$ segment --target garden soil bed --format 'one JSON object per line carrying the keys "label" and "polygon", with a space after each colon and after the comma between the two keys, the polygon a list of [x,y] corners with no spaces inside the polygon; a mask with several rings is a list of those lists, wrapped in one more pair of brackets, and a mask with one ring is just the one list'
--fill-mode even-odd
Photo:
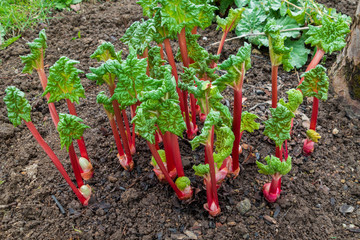
{"label": "garden soil bed", "polygon": [[[124,1],[95,4],[82,4],[80,12],[67,11],[55,13],[50,23],[42,23],[33,31],[26,31],[18,41],[0,53],[1,64],[0,77],[0,180],[4,182],[0,186],[0,239],[244,239],[360,239],[360,229],[360,121],[345,109],[340,99],[330,90],[328,102],[321,102],[318,131],[322,137],[311,158],[301,155],[302,141],[305,136],[306,115],[310,117],[311,101],[306,99],[295,119],[293,136],[290,142],[290,154],[293,158],[293,169],[283,180],[283,191],[277,203],[271,204],[265,202],[261,194],[261,187],[269,178],[258,173],[254,161],[274,152],[274,145],[262,134],[264,127],[252,134],[245,133],[242,141],[249,145],[241,157],[242,169],[237,179],[227,179],[218,191],[222,214],[214,219],[202,208],[207,198],[201,179],[194,176],[192,165],[201,163],[204,157],[202,148],[192,151],[189,142],[185,139],[180,141],[181,152],[187,176],[191,176],[192,186],[196,189],[194,198],[187,202],[179,202],[170,186],[158,183],[149,163],[151,154],[144,141],[139,136],[136,140],[135,169],[131,172],[124,171],[116,159],[116,148],[107,118],[101,107],[96,102],[96,95],[101,90],[105,90],[81,75],[87,98],[80,101],[77,107],[79,116],[92,128],[85,131],[85,139],[95,171],[94,177],[88,182],[94,191],[88,207],[82,207],[69,187],[46,155],[39,147],[25,126],[13,127],[8,120],[6,108],[3,99],[6,86],[14,85],[24,91],[33,108],[32,118],[40,133],[55,151],[69,173],[70,167],[66,151],[60,149],[59,137],[52,123],[45,100],[41,97],[42,89],[36,74],[26,75],[21,73],[22,65],[18,55],[28,54],[29,50],[25,43],[34,39],[42,28],[46,28],[48,39],[48,48],[45,61],[47,70],[62,55],[81,62],[76,66],[87,73],[90,67],[98,66],[95,60],[88,58],[102,41],[110,41],[126,56],[129,50],[118,40],[133,22],[141,19],[142,11],[135,1]],[[271,82],[270,61],[265,49],[253,50],[252,67],[247,74],[244,86],[244,109],[256,113],[263,122],[269,115]],[[286,90],[297,85],[298,75],[303,71],[287,73],[280,70],[279,77],[280,97],[284,97]],[[200,33],[205,37],[199,43],[204,47],[220,40],[220,34],[214,25]],[[358,3],[352,0],[342,0],[337,3],[324,3],[352,16]],[[243,42],[233,41],[225,44],[222,60],[231,54],[235,54]],[[246,199],[251,203],[250,210],[241,215],[240,203]],[[355,208],[352,212],[344,214],[340,212],[340,207],[346,204]],[[66,104],[62,102],[56,104],[59,112],[67,112]],[[53,194],[64,208],[65,214],[61,213],[53,199]],[[230,90],[225,95],[224,103],[232,102],[232,94]],[[327,58],[326,66],[330,67],[336,56]],[[81,31],[81,38],[72,40]]]}

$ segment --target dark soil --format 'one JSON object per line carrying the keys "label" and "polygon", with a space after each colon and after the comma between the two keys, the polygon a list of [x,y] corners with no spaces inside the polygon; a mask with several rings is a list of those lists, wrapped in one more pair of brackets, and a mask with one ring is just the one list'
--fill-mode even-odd
{"label": "dark soil", "polygon": [[[76,66],[87,73],[90,66],[97,66],[96,62],[88,58],[102,41],[110,41],[127,55],[127,48],[118,40],[132,23],[141,18],[142,10],[134,1],[125,0],[93,5],[84,3],[79,13],[67,11],[56,14],[51,22],[41,24],[33,31],[26,31],[20,40],[0,53],[1,64],[0,121],[0,180],[4,181],[0,186],[0,239],[244,239],[359,239],[360,217],[360,140],[359,121],[346,112],[340,99],[330,90],[328,102],[321,102],[318,130],[322,137],[311,157],[304,157],[301,153],[302,141],[305,137],[304,114],[311,116],[311,100],[305,101],[295,119],[293,138],[290,143],[290,154],[293,158],[293,169],[283,180],[283,192],[276,204],[266,204],[261,195],[261,187],[269,178],[258,173],[254,161],[274,152],[274,145],[262,134],[264,126],[253,134],[244,134],[243,141],[252,146],[252,153],[246,150],[241,157],[241,161],[247,159],[238,178],[226,180],[218,191],[222,215],[212,219],[203,208],[206,198],[201,179],[195,177],[190,166],[203,162],[203,149],[192,150],[187,140],[180,140],[181,151],[187,176],[191,176],[192,185],[198,192],[190,203],[181,203],[168,185],[158,183],[149,164],[150,154],[144,140],[137,137],[134,172],[123,171],[116,159],[116,149],[107,118],[101,107],[96,104],[96,94],[106,88],[97,86],[82,75],[82,81],[87,97],[76,106],[80,117],[92,128],[85,131],[85,139],[95,171],[94,177],[88,182],[94,191],[89,206],[82,207],[69,187],[43,151],[35,142],[25,125],[14,128],[7,119],[7,113],[3,100],[5,87],[13,84],[24,91],[33,108],[32,118],[40,133],[54,150],[70,174],[70,166],[66,151],[60,149],[59,138],[50,118],[45,99],[41,96],[42,90],[36,72],[29,76],[21,73],[22,66],[19,56],[30,53],[25,43],[34,39],[42,28],[46,28],[48,39],[48,48],[45,61],[48,69],[62,55],[82,62]],[[252,67],[246,75],[244,94],[247,98],[243,108],[257,114],[263,122],[269,116],[270,84],[270,62],[266,51],[254,52],[252,59]],[[287,89],[296,86],[299,73],[279,71],[280,97],[284,97]],[[320,1],[351,16],[355,13],[356,1],[352,0]],[[200,40],[203,47],[221,39],[214,25],[200,34],[207,37]],[[223,57],[234,54],[243,43],[235,41],[225,44]],[[251,209],[242,216],[237,205],[246,198],[251,201]],[[355,208],[352,213],[342,214],[339,210],[345,203]],[[61,214],[52,197],[53,194],[65,209],[65,214]],[[65,101],[56,104],[58,111],[67,112]],[[325,64],[330,67],[336,56],[330,56]],[[231,102],[232,94],[229,90],[224,96]],[[80,30],[81,39],[72,40]]]}

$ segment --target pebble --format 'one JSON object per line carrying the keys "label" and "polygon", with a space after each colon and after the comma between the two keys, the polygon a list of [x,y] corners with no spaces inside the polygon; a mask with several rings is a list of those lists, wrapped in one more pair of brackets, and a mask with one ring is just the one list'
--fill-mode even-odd
{"label": "pebble", "polygon": [[332,135],[337,135],[339,132],[340,131],[336,128],[334,128],[332,132],[334,134]]}
{"label": "pebble", "polygon": [[237,210],[243,215],[251,209],[251,203],[249,199],[247,198],[246,197],[243,201],[239,202],[236,206]]}
{"label": "pebble", "polygon": [[213,221],[209,221],[209,225],[208,223],[209,227],[210,228],[216,228],[216,226],[214,222]]}
{"label": "pebble", "polygon": [[264,217],[264,221],[265,220],[270,223],[273,224],[277,224],[276,220],[273,218],[267,215],[264,215],[263,219]]}
{"label": "pebble", "polygon": [[188,237],[184,234],[171,234],[171,239],[175,239],[180,240],[187,238]]}
{"label": "pebble", "polygon": [[265,92],[261,90],[257,89],[258,90],[255,90],[256,95],[259,95],[264,96],[265,94]]}
{"label": "pebble", "polygon": [[184,232],[188,237],[188,239],[194,239],[194,240],[198,239],[198,238],[195,233],[192,232],[188,230],[185,230]]}
{"label": "pebble", "polygon": [[321,208],[321,204],[317,204],[316,207],[317,208]]}
{"label": "pebble", "polygon": [[335,201],[336,202],[334,198],[331,198],[330,201],[331,205],[335,205]]}
{"label": "pebble", "polygon": [[341,183],[345,183],[347,181],[345,179],[341,179]]}
{"label": "pebble", "polygon": [[281,210],[280,206],[278,205],[276,205],[276,209],[273,216],[274,218],[278,218],[277,217],[279,214]]}
{"label": "pebble", "polygon": [[243,237],[243,239],[249,239],[250,237],[250,235],[248,234],[244,234]]}
{"label": "pebble", "polygon": [[353,206],[345,204],[344,204],[340,207],[339,211],[344,214],[348,213],[352,213],[355,209]]}
{"label": "pebble", "polygon": [[118,181],[119,180],[115,177],[111,175],[108,176],[108,181],[114,183]]}

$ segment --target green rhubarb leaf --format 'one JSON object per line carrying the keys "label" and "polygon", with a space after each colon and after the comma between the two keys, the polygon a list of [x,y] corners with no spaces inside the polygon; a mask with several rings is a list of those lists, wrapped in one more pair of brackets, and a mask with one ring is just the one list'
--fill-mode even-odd
{"label": "green rhubarb leaf", "polygon": [[304,96],[309,97],[315,97],[319,99],[324,101],[327,100],[327,96],[329,84],[328,77],[326,74],[326,68],[321,65],[317,65],[316,67],[301,75],[301,77],[304,77],[304,80],[298,87],[302,92]]}
{"label": "green rhubarb leaf", "polygon": [[160,54],[161,48],[157,46],[150,48],[150,50],[148,52],[148,62],[150,77],[152,78],[159,79],[163,79],[164,77],[164,72],[169,71],[166,69],[170,66],[168,65],[164,65],[164,64],[166,61],[162,59]]}
{"label": "green rhubarb leaf", "polygon": [[315,131],[311,129],[310,129],[306,131],[307,137],[312,141],[316,143],[317,143],[320,138],[321,138],[320,134]]}
{"label": "green rhubarb leaf", "polygon": [[50,93],[49,103],[59,101],[63,99],[68,99],[72,102],[75,102],[79,104],[79,98],[85,98],[85,92],[80,80],[79,74],[84,72],[74,67],[74,65],[79,63],[78,61],[72,60],[66,57],[62,57],[49,69],[49,74],[47,86],[43,94],[44,97],[48,93]]}
{"label": "green rhubarb leaf", "polygon": [[[164,162],[165,164],[166,160],[166,155],[164,150],[161,149],[157,151],[163,163]],[[152,155],[151,160],[153,166],[157,166],[158,165],[154,157]]]}
{"label": "green rhubarb leaf", "polygon": [[285,46],[293,49],[290,54],[290,60],[289,60],[291,65],[298,69],[305,65],[308,59],[308,55],[310,52],[310,50],[306,48],[304,43],[305,35],[303,35],[299,40],[293,41],[289,39],[286,39],[285,42]]}
{"label": "green rhubarb leaf", "polygon": [[25,56],[20,56],[21,59],[23,64],[25,64],[24,68],[23,68],[22,72],[25,73],[31,74],[34,68],[35,69],[39,69],[44,67],[43,62],[45,53],[45,49],[47,48],[46,40],[47,40],[46,34],[44,29],[39,32],[39,38],[34,39],[34,41],[32,42],[27,43],[27,44],[30,48],[31,53]]}
{"label": "green rhubarb leaf", "polygon": [[98,85],[103,85],[101,84],[105,83],[109,86],[113,86],[116,75],[114,73],[116,69],[120,64],[121,63],[117,60],[113,60],[109,59],[97,68],[90,67],[90,69],[91,73],[86,74],[86,76],[89,80],[96,81],[97,86]]}
{"label": "green rhubarb leaf", "polygon": [[[236,33],[238,36],[255,33],[262,33],[267,19],[268,17],[263,8],[259,5],[254,5],[253,8],[248,8],[242,13],[242,17],[239,23],[236,28]],[[264,36],[249,36],[247,38],[250,43],[260,46],[265,45],[263,46],[268,46],[268,39]]]}
{"label": "green rhubarb leaf", "polygon": [[228,85],[233,88],[237,88],[241,84],[242,70],[243,66],[245,68],[244,73],[251,67],[251,58],[250,60],[251,52],[251,45],[245,42],[243,47],[241,47],[236,55],[230,55],[228,59],[223,62],[219,67],[221,70],[225,70],[228,72],[217,79],[213,82],[221,91],[225,90]]}
{"label": "green rhubarb leaf", "polygon": [[176,186],[180,189],[179,190],[183,191],[185,188],[189,187],[191,183],[189,178],[184,176],[182,177],[178,177],[175,182]]}
{"label": "green rhubarb leaf", "polygon": [[279,103],[284,106],[288,108],[291,112],[295,113],[299,106],[303,101],[303,95],[301,91],[295,89],[291,89],[285,93],[289,94],[288,95],[288,103],[284,103],[286,102],[282,99],[279,100]]}
{"label": "green rhubarb leaf", "polygon": [[59,116],[59,120],[60,119],[57,127],[58,133],[59,131],[61,146],[61,150],[65,145],[68,152],[69,148],[72,143],[74,139],[81,139],[85,129],[90,128],[90,127],[82,123],[83,121],[82,119],[76,116],[69,114],[61,114],[60,112]]}
{"label": "green rhubarb leaf", "polygon": [[219,10],[221,15],[224,15],[229,7],[230,6],[234,3],[234,0],[222,0],[221,2],[220,0]]}
{"label": "green rhubarb leaf", "polygon": [[245,9],[246,8],[241,8],[233,9],[232,7],[229,11],[228,16],[225,18],[221,18],[218,16],[216,16],[216,20],[218,25],[216,30],[217,30],[221,28],[223,32],[229,32],[233,30],[238,24],[240,22],[242,13]]}
{"label": "green rhubarb leaf", "polygon": [[309,24],[309,30],[306,34],[308,37],[305,42],[307,44],[311,44],[314,48],[315,46],[325,51],[326,53],[331,54],[332,52],[341,50],[346,44],[345,38],[350,31],[348,25],[343,18],[339,18],[337,21],[333,21],[327,17],[322,17],[322,27],[316,27]]}
{"label": "green rhubarb leaf", "polygon": [[244,7],[249,4],[251,0],[236,0],[234,1],[236,5],[236,6],[240,8],[240,7]]}
{"label": "green rhubarb leaf", "polygon": [[143,18],[141,22],[137,21],[132,24],[126,31],[122,38],[120,40],[127,45],[132,47],[137,50],[137,54],[142,56],[147,47],[148,48],[151,41],[153,41],[153,38],[156,31],[156,30],[153,18],[146,21],[145,22]]}
{"label": "green rhubarb leaf", "polygon": [[146,75],[147,62],[147,58],[139,59],[138,60],[136,52],[131,46],[129,49],[129,54],[126,59],[126,60],[119,64],[114,65],[114,69],[112,71],[118,77],[118,82],[114,93],[111,100],[117,100],[122,108],[125,108],[126,106],[130,106],[138,102],[139,94],[145,90],[154,88],[154,81]]}
{"label": "green rhubarb leaf", "polygon": [[198,11],[199,9],[198,18],[198,26],[202,29],[204,29],[210,26],[215,15],[215,12],[218,8],[216,6],[212,5],[213,0],[191,0],[192,3],[198,5]]}
{"label": "green rhubarb leaf", "polygon": [[141,136],[148,141],[153,144],[155,143],[155,133],[157,129],[155,125],[157,118],[156,116],[152,115],[141,107],[142,103],[141,105],[137,107],[136,114],[133,118],[131,122],[133,124],[135,124],[135,129],[140,135]]}
{"label": "green rhubarb leaf", "polygon": [[284,42],[286,38],[286,36],[281,36],[280,31],[282,28],[282,26],[276,24],[276,22],[274,19],[270,19],[264,28],[264,31],[267,36],[269,40],[269,49],[272,66],[278,66],[282,64],[285,71],[289,71],[294,68],[293,67],[290,62],[290,54],[292,50],[292,48],[285,47]]}
{"label": "green rhubarb leaf", "polygon": [[232,129],[224,124],[221,125],[214,128],[214,132],[216,136],[216,140],[214,144],[215,146],[215,151],[213,154],[214,161],[217,165],[218,170],[220,168],[224,160],[231,154],[233,146],[233,143],[235,139]]}
{"label": "green rhubarb leaf", "polygon": [[219,112],[212,110],[210,110],[210,112],[207,116],[203,127],[200,135],[197,136],[191,141],[190,142],[191,145],[193,150],[194,150],[201,145],[200,144],[206,145],[207,142],[210,141],[210,134],[212,127],[212,126],[217,125],[220,123],[221,123],[220,114]]}
{"label": "green rhubarb leaf", "polygon": [[158,6],[158,0],[138,0],[137,3],[138,4],[143,8],[143,15],[148,17],[151,18],[153,17],[156,11],[156,9]]}
{"label": "green rhubarb leaf", "polygon": [[208,57],[201,61],[198,61],[192,64],[189,66],[195,69],[196,69],[196,73],[199,78],[202,79],[206,79],[212,81],[216,80],[219,76],[215,73],[215,69],[210,67],[209,67],[212,62],[217,63],[220,57],[220,55],[215,55],[209,54]]}
{"label": "green rhubarb leaf", "polygon": [[269,0],[265,1],[261,1],[261,3],[266,12],[269,12],[270,10],[275,11],[279,10],[281,7],[282,0]]}
{"label": "green rhubarb leaf", "polygon": [[110,59],[115,59],[121,62],[121,58],[122,52],[123,51],[115,52],[114,46],[112,43],[108,42],[105,42],[101,44],[90,57],[90,58],[95,59],[100,62],[101,61],[105,62]]}
{"label": "green rhubarb leaf", "polygon": [[265,126],[264,135],[268,136],[271,139],[275,142],[276,146],[281,148],[282,145],[285,140],[290,140],[291,138],[290,134],[291,124],[291,119],[295,116],[293,112],[291,112],[288,108],[284,106],[279,103],[277,107],[278,108],[272,108],[270,109],[272,116],[269,120],[265,121]]}
{"label": "green rhubarb leaf", "polygon": [[241,128],[240,132],[246,131],[250,133],[254,132],[254,131],[259,129],[260,125],[260,123],[256,123],[255,121],[258,117],[257,115],[250,113],[246,111],[243,111],[241,115]]}
{"label": "green rhubarb leaf", "polygon": [[[281,18],[275,20],[277,26],[278,25],[279,25],[283,27],[282,29],[284,30],[287,29],[291,29],[298,28],[299,26],[299,25],[296,21],[288,16],[285,16]],[[283,37],[284,36],[288,38],[290,37],[292,38],[296,38],[301,35],[300,31],[296,30],[292,30],[294,31],[281,32],[281,36]]]}
{"label": "green rhubarb leaf", "polygon": [[287,160],[282,162],[281,162],[279,158],[276,157],[271,155],[266,157],[265,160],[267,164],[267,165],[260,163],[262,162],[256,161],[256,163],[259,169],[259,173],[267,175],[273,175],[277,173],[278,173],[283,176],[290,172],[291,168],[292,160],[290,156],[288,156]]}
{"label": "green rhubarb leaf", "polygon": [[97,96],[96,100],[98,104],[102,104],[105,110],[110,113],[113,114],[114,114],[114,110],[113,107],[112,102],[106,95],[104,91],[101,91]]}
{"label": "green rhubarb leaf", "polygon": [[8,117],[12,124],[16,127],[21,124],[22,119],[27,122],[31,121],[30,111],[31,113],[31,107],[28,101],[25,97],[24,93],[14,86],[10,86],[5,89],[6,96],[4,97],[4,101],[6,105],[8,113]]}
{"label": "green rhubarb leaf", "polygon": [[195,175],[202,177],[208,174],[209,174],[210,170],[209,164],[200,164],[197,166],[195,165],[192,167],[195,172]]}

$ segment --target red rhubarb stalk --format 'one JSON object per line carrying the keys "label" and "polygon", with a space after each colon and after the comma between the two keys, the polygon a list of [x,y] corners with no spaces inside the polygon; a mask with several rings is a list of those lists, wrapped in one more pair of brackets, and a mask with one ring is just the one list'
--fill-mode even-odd
{"label": "red rhubarb stalk", "polygon": [[84,185],[83,182],[81,175],[80,166],[76,155],[75,150],[73,146],[73,143],[71,143],[71,145],[69,147],[69,154],[72,167],[74,172],[78,187],[82,187],[80,186]]}
{"label": "red rhubarb stalk", "polygon": [[[168,173],[170,173],[174,171],[176,167],[175,168],[174,155],[173,150],[171,145],[171,133],[169,132],[165,132],[163,141],[166,158],[167,167]],[[159,134],[154,134],[157,135]]]}
{"label": "red rhubarb stalk", "polygon": [[134,137],[134,142],[131,133],[128,118],[126,112],[124,108],[121,112],[124,120],[126,132],[126,134],[128,141],[131,154],[135,154],[136,150],[135,145],[135,135]]}
{"label": "red rhubarb stalk", "polygon": [[36,140],[52,161],[61,174],[69,185],[78,198],[81,203],[85,206],[88,205],[88,199],[85,198],[71,180],[63,166],[58,158],[41,136],[35,127],[32,122],[28,122],[24,121],[26,125],[33,135]]}
{"label": "red rhubarb stalk", "polygon": [[[315,55],[308,66],[306,70],[306,72],[316,67],[322,59],[325,53],[323,49],[318,48]],[[304,78],[305,77],[302,77],[299,83],[299,85],[303,82]]]}
{"label": "red rhubarb stalk", "polygon": [[278,70],[278,66],[272,66],[272,108],[276,108],[277,106],[277,82]]}
{"label": "red rhubarb stalk", "polygon": [[124,155],[123,147],[122,147],[120,138],[116,124],[115,120],[113,116],[108,116],[109,118],[110,126],[111,126],[117,148],[119,156],[118,155],[119,159],[123,159],[127,156]]}
{"label": "red rhubarb stalk", "polygon": [[316,131],[316,127],[318,114],[319,100],[318,98],[314,97],[313,98],[313,104],[311,120],[310,125],[310,129]]}

